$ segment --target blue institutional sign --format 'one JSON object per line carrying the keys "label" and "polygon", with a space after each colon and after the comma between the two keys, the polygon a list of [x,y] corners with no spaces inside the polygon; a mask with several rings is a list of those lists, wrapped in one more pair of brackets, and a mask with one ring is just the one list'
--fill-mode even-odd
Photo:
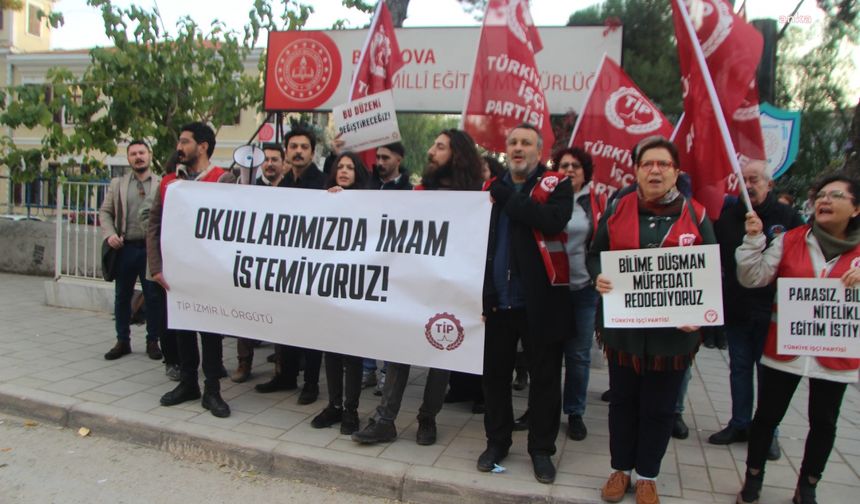
{"label": "blue institutional sign", "polygon": [[775,180],[786,172],[796,159],[798,148],[800,132],[801,113],[797,111],[790,111],[777,108],[768,103],[760,103],[760,119],[768,166]]}

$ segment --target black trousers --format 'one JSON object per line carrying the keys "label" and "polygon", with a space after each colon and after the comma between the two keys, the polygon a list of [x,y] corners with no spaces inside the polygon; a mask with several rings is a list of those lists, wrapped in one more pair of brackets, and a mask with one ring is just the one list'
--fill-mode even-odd
{"label": "black trousers", "polygon": [[495,311],[487,316],[485,332],[483,385],[486,409],[484,420],[487,443],[506,450],[512,445],[513,417],[511,382],[516,360],[518,339],[522,339],[523,345],[529,355],[529,372],[531,380],[528,403],[529,417],[528,452],[532,455],[552,455],[556,452],[555,442],[560,424],[561,402],[561,382],[562,342],[540,342],[538,335],[529,334],[525,309]]}
{"label": "black trousers", "polygon": [[638,375],[632,367],[621,366],[610,360],[609,365],[610,396],[609,419],[611,466],[615,470],[627,471],[635,469],[637,474],[649,478],[654,478],[658,476],[662,459],[665,454],[672,432],[676,404],[685,370],[648,371],[643,369]]}
{"label": "black trousers", "polygon": [[301,358],[304,356],[304,384],[318,385],[322,361],[323,351],[284,345],[280,348],[284,356],[284,365],[283,372],[285,377],[289,380],[297,380],[299,372]]}
{"label": "black trousers", "polygon": [[[847,384],[822,379],[810,378],[809,383],[808,417],[810,426],[805,445],[805,449],[799,476],[820,479],[834,444],[836,433],[836,425]],[[766,462],[766,454],[772,441],[774,430],[784,417],[801,376],[781,371],[762,365],[759,369],[759,387],[758,404],[751,427],[747,459],[747,468],[763,469]]]}
{"label": "black trousers", "polygon": [[[166,292],[157,282],[152,282],[153,286],[154,296],[157,302],[155,307],[151,308],[157,312],[153,314],[156,318],[157,331],[163,357],[165,364],[170,365],[180,365],[180,360],[177,339],[177,331],[167,327],[167,303]],[[149,305],[146,310],[150,310]]]}
{"label": "black trousers", "polygon": [[[200,342],[202,349],[202,368],[206,386],[220,391],[220,379],[223,368],[223,357],[222,336],[214,333],[200,332]],[[177,330],[176,335],[180,364],[181,381],[196,384],[198,379],[198,368],[201,363],[201,354],[198,348],[196,331]]]}
{"label": "black trousers", "polygon": [[326,352],[324,358],[328,392],[330,405],[340,408],[341,406],[348,411],[353,411],[357,409],[361,390],[363,367],[363,358],[330,352]]}

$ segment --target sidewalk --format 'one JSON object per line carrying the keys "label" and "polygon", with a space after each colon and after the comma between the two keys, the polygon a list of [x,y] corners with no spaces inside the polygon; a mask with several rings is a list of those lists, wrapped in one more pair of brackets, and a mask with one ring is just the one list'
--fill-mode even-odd
{"label": "sidewalk", "polygon": [[[554,486],[536,483],[525,448],[527,432],[515,433],[511,453],[503,463],[507,470],[504,474],[479,474],[474,465],[485,444],[481,417],[470,413],[470,403],[446,405],[437,419],[440,439],[434,446],[421,447],[414,442],[417,425],[415,418],[423,389],[424,369],[415,369],[396,425],[401,438],[390,444],[359,446],[334,428],[318,430],[310,427],[310,420],[326,405],[324,387],[319,401],[307,406],[296,405],[297,391],[262,395],[253,391],[253,384],[269,379],[274,366],[265,362],[272,346],[257,348],[253,379],[241,385],[222,379],[222,393],[233,411],[228,419],[215,418],[196,401],[168,408],[159,406],[159,397],[176,385],[165,377],[163,364],[145,357],[143,326],[132,326],[132,355],[110,362],[102,357],[115,341],[110,315],[49,307],[44,305],[44,278],[0,274],[0,410],[73,428],[88,427],[95,436],[107,436],[166,450],[178,456],[226,464],[230,466],[393,499],[418,502],[600,502],[599,489],[610,472],[606,405],[598,396],[607,388],[608,378],[605,369],[592,369],[585,421],[590,434],[580,443],[565,437],[566,420],[562,422],[555,459],[559,472]],[[733,502],[745,467],[746,445],[712,446],[706,438],[729,420],[731,403],[728,385],[727,352],[702,348],[690,383],[685,418],[692,431],[688,440],[671,440],[658,481],[662,502]],[[820,503],[855,503],[860,487],[860,391],[849,385],[842,408],[837,441],[818,492]],[[784,457],[768,465],[762,504],[789,502],[795,485],[807,429],[806,410],[808,388],[802,381],[780,430]],[[369,388],[363,392],[359,409],[363,426],[378,401]],[[227,338],[224,345],[225,366],[232,371],[236,365],[234,340]],[[517,414],[526,408],[526,394],[515,392],[514,407]]]}

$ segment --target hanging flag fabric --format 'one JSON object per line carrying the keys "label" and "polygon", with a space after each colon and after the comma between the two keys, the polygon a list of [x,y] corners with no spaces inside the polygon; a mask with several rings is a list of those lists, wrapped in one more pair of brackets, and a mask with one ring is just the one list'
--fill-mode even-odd
{"label": "hanging flag fabric", "polygon": [[349,101],[357,99],[392,88],[392,77],[404,64],[396,37],[390,12],[384,1],[380,0],[378,4],[368,32],[368,36],[356,67],[349,95]]}
{"label": "hanging flag fabric", "polygon": [[644,94],[614,60],[604,54],[584,107],[577,120],[568,146],[579,146],[592,156],[593,166],[592,179],[596,193],[611,193],[635,181],[635,169],[631,156],[631,149],[641,140],[652,135],[661,135],[668,138],[674,129],[662,113]]}
{"label": "hanging flag fabric", "polygon": [[[392,19],[384,0],[379,0],[359,60],[356,66],[348,99],[352,101],[380,92],[391,89],[393,76],[404,64],[396,37]],[[368,170],[372,172],[376,161],[376,149],[369,149],[359,153]]]}
{"label": "hanging flag fabric", "polygon": [[504,153],[506,135],[509,130],[520,123],[530,123],[540,130],[543,142],[543,159],[548,158],[554,142],[548,107],[542,87],[540,73],[537,68],[534,55],[542,49],[540,38],[530,14],[527,0],[489,0],[484,18],[473,76],[463,115],[463,127],[478,144],[491,151]]}
{"label": "hanging flag fabric", "polygon": [[[680,0],[673,0],[672,5],[682,78],[685,116],[675,139],[682,158],[681,168],[690,174],[695,198],[705,206],[711,218],[718,218],[725,194],[738,180],[731,180],[733,173],[739,171],[735,146],[730,135],[727,120],[732,120],[751,93],[750,87],[761,55],[762,39],[756,30],[732,13],[730,6],[723,0],[696,0],[680,5]],[[685,8],[689,3],[691,12]]]}

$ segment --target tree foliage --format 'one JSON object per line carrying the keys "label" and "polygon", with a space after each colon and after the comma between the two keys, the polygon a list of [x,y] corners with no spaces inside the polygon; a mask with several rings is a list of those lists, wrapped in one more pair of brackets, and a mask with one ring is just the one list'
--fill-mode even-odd
{"label": "tree foliage", "polygon": [[604,24],[607,20],[614,21],[619,20],[623,24],[622,51],[622,66],[625,71],[650,99],[654,101],[673,122],[679,117],[683,107],[679,77],[680,71],[674,36],[674,29],[670,2],[656,2],[648,0],[607,0],[604,2],[573,13],[568,20],[568,26]]}
{"label": "tree foliage", "polygon": [[[780,188],[802,197],[815,178],[826,172],[844,168],[855,175],[860,175],[860,168],[857,164],[858,132],[851,125],[859,121],[857,107],[850,103],[847,94],[849,76],[856,71],[849,59],[839,55],[851,46],[855,48],[860,37],[860,19],[856,2],[819,0],[818,5],[825,13],[825,20],[805,31],[797,27],[790,27],[780,41],[777,75],[777,104],[784,108],[800,110],[802,115],[799,150],[796,162],[779,182]],[[851,140],[852,130],[856,138]]]}
{"label": "tree foliage", "polygon": [[39,147],[18,146],[6,135],[0,136],[0,161],[7,165],[16,180],[28,180],[36,176],[44,160],[70,165],[84,164],[99,168],[104,157],[116,154],[118,143],[135,138],[148,139],[152,144],[156,167],[172,152],[182,124],[192,121],[207,121],[217,130],[224,125],[234,123],[241,111],[259,106],[262,100],[262,83],[260,77],[245,72],[245,62],[265,29],[301,29],[313,9],[294,0],[284,0],[284,12],[276,17],[268,1],[256,0],[242,34],[226,29],[222,22],[216,20],[207,28],[199,26],[188,16],[179,20],[174,35],[167,31],[157,8],[149,9],[135,5],[125,8],[116,7],[108,0],[88,0],[89,6],[99,9],[111,47],[97,47],[90,50],[90,63],[81,76],[63,68],[54,68],[48,71],[44,85],[22,85],[7,89],[0,112],[0,124],[13,128],[44,129],[45,133]]}

